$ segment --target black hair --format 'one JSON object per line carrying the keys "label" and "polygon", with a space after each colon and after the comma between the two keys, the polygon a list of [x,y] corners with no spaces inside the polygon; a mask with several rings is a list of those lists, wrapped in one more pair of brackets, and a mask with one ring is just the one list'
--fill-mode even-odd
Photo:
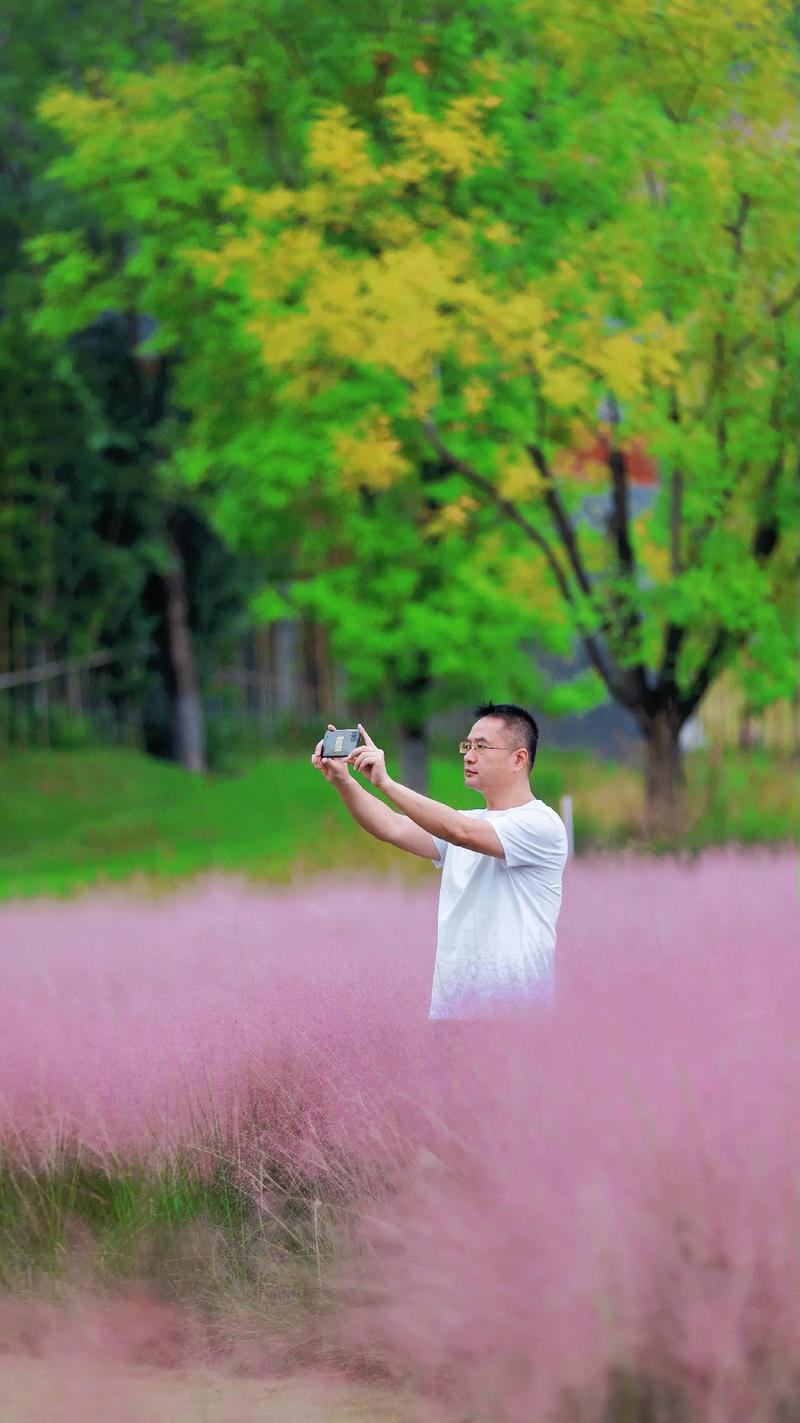
{"label": "black hair", "polygon": [[476,719],[488,716],[495,717],[503,721],[511,733],[529,753],[529,773],[534,765],[538,742],[538,726],[532,715],[525,709],[515,704],[495,704],[488,702],[475,708],[473,714]]}

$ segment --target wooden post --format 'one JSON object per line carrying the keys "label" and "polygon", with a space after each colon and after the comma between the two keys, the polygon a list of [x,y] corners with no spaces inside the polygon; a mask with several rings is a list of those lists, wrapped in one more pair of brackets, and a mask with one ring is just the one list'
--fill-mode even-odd
{"label": "wooden post", "polygon": [[560,798],[560,811],[567,833],[568,855],[568,859],[574,857],[574,835],[573,806],[572,795],[566,794]]}

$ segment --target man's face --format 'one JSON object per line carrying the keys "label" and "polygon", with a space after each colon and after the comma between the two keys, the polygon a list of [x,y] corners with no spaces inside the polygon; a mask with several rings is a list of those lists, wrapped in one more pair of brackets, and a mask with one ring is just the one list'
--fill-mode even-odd
{"label": "man's face", "polygon": [[[477,790],[495,790],[506,785],[518,775],[520,758],[515,756],[514,752],[519,744],[511,734],[503,719],[487,716],[475,722],[466,739],[474,744],[464,756],[464,772],[465,784]],[[479,745],[488,749],[476,749]]]}

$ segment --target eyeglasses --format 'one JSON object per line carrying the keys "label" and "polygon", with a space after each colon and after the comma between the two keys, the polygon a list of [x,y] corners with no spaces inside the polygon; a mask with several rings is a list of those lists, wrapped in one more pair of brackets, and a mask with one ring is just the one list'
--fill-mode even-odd
{"label": "eyeglasses", "polygon": [[488,749],[514,750],[518,748],[511,748],[495,746],[482,742],[478,742],[467,740],[459,742],[458,749],[462,756],[471,750],[478,752]]}

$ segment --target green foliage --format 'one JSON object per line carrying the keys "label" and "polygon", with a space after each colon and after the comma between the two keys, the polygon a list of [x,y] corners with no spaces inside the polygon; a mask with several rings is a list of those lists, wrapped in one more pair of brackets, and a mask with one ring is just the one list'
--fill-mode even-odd
{"label": "green foliage", "polygon": [[[0,283],[4,316],[0,337],[0,435],[5,453],[0,480],[0,669],[74,657],[99,648],[114,648],[115,701],[144,706],[159,678],[158,644],[163,642],[164,600],[157,587],[170,562],[168,537],[194,513],[192,544],[181,551],[186,559],[196,659],[202,674],[239,629],[254,579],[247,561],[220,556],[220,539],[204,535],[197,497],[183,486],[177,495],[162,472],[171,375],[167,361],[138,356],[136,347],[147,328],[131,305],[132,284],[119,285],[110,248],[129,237],[115,229],[106,240],[80,194],[57,178],[65,147],[55,129],[36,112],[47,87],[76,86],[86,99],[102,90],[102,76],[168,62],[189,43],[189,33],[160,0],[109,10],[88,0],[66,25],[47,0],[23,6],[12,0],[4,53],[8,63],[0,82],[0,132],[6,158],[0,178]],[[56,299],[46,314],[32,264],[47,252],[53,258]],[[50,709],[47,738],[58,745],[84,735],[84,729]],[[19,696],[13,725],[25,724]],[[158,330],[150,346],[164,345],[164,330]],[[59,299],[67,310],[56,316]]]}
{"label": "green foliage", "polygon": [[699,850],[709,843],[733,843],[752,845],[795,840],[800,819],[800,782],[795,761],[787,757],[782,777],[778,768],[782,763],[763,750],[753,749],[745,753],[711,751],[698,760],[694,777],[694,798],[697,809],[687,835],[688,848]]}
{"label": "green foliage", "polygon": [[[38,113],[63,146],[48,172],[64,209],[28,246],[43,292],[35,330],[57,342],[112,308],[153,323],[139,350],[171,358],[171,399],[158,428],[160,477],[192,488],[228,542],[259,561],[263,588],[252,607],[274,616],[273,585],[289,581],[289,602],[323,617],[359,694],[381,694],[420,714],[461,695],[477,664],[510,694],[554,710],[587,707],[608,689],[647,725],[658,708],[676,707],[673,733],[726,663],[741,658],[754,705],[783,694],[796,661],[796,615],[786,591],[796,571],[798,525],[792,464],[798,424],[792,377],[798,361],[793,185],[797,153],[796,55],[787,0],[717,0],[699,10],[624,0],[608,21],[574,0],[556,10],[541,0],[430,8],[418,1],[296,8],[285,0],[251,0],[234,11],[206,0],[185,0],[154,25],[158,43],[132,60],[116,55],[51,88]],[[593,671],[551,691],[519,651],[521,638],[562,655],[583,640]],[[658,459],[662,482],[653,508],[626,518],[614,462],[627,492],[630,452],[639,442]],[[585,495],[615,489],[616,510],[600,530],[579,522]],[[572,452],[600,435],[597,464],[576,470]]]}
{"label": "green foliage", "polygon": [[147,636],[148,624],[142,610],[142,593],[157,556],[157,517],[146,460],[137,459],[135,438],[117,399],[101,404],[102,385],[121,375],[122,356],[111,332],[100,333],[93,345],[60,357],[45,341],[29,334],[21,311],[12,308],[0,331],[0,380],[5,395],[0,409],[0,434],[6,454],[0,479],[0,558],[8,610],[25,622],[26,633],[33,645],[60,646],[72,656],[97,648],[107,636],[124,653],[127,646],[135,656]]}
{"label": "green foliage", "polygon": [[[224,1162],[205,1174],[181,1159],[149,1169],[142,1163],[117,1161],[95,1166],[64,1149],[62,1161],[36,1169],[6,1165],[0,1173],[0,1280],[6,1289],[45,1274],[57,1279],[70,1269],[71,1248],[81,1241],[83,1271],[91,1267],[98,1282],[104,1285],[146,1280],[174,1296],[196,1299],[196,1291],[249,1282],[253,1264],[244,1242],[260,1234],[258,1212],[233,1177],[232,1163]],[[198,1251],[197,1227],[221,1235],[224,1249],[212,1249],[204,1260]]]}
{"label": "green foliage", "polygon": [[[268,582],[294,576],[293,606],[315,610],[330,628],[334,653],[346,662],[353,686],[367,694],[389,689],[402,705],[411,698],[417,718],[458,695],[477,659],[515,695],[529,698],[541,688],[543,705],[557,708],[518,645],[522,633],[564,646],[563,620],[530,619],[537,598],[522,601],[505,576],[504,558],[486,534],[471,565],[472,539],[424,541],[423,528],[446,494],[365,504],[357,490],[342,491],[327,448],[327,431],[342,426],[348,407],[355,418],[374,388],[374,379],[336,387],[326,407],[324,387],[311,422],[275,398],[256,343],[228,294],[210,285],[193,256],[226,236],[235,244],[247,217],[230,202],[233,192],[291,181],[302,169],[309,122],[322,101],[343,94],[378,136],[382,127],[381,96],[407,86],[434,111],[458,99],[460,85],[480,49],[498,43],[499,14],[472,8],[458,16],[445,13],[420,35],[421,6],[342,13],[333,6],[306,16],[299,35],[296,15],[281,5],[254,5],[242,21],[253,42],[243,49],[241,32],[201,4],[182,7],[194,37],[192,59],[144,74],[95,76],[90,92],[53,91],[40,111],[70,145],[50,174],[82,200],[104,234],[104,250],[77,232],[55,232],[30,244],[30,254],[42,271],[44,299],[36,328],[60,339],[110,306],[133,305],[157,321],[144,350],[179,350],[173,403],[188,419],[162,422],[160,433],[169,471],[203,493],[226,540],[261,557]],[[583,706],[598,690],[580,682],[560,699]],[[252,605],[257,616],[274,612],[270,584]],[[439,683],[427,698],[411,697],[421,667],[424,684]],[[363,589],[370,588],[368,626],[364,617]]]}
{"label": "green foliage", "polygon": [[[796,557],[797,503],[792,500],[797,413],[791,394],[798,353],[793,203],[788,199],[798,148],[792,93],[797,63],[786,43],[787,9],[742,1],[749,28],[731,26],[728,6],[708,8],[699,27],[695,81],[679,99],[674,54],[661,18],[632,2],[607,31],[575,16],[574,32],[550,20],[550,7],[529,3],[524,11],[543,42],[524,108],[513,105],[520,64],[507,53],[464,67],[464,92],[439,111],[411,99],[400,74],[378,106],[384,124],[358,123],[341,103],[325,110],[308,135],[303,184],[257,192],[237,185],[230,204],[250,217],[248,227],[196,256],[197,267],[241,302],[243,326],[258,339],[285,421],[295,412],[307,438],[316,420],[321,464],[327,451],[345,490],[403,491],[412,508],[425,440],[453,472],[444,516],[454,537],[478,536],[487,513],[501,523],[506,551],[519,547],[522,522],[545,591],[558,584],[560,618],[574,635],[601,636],[619,675],[607,678],[646,715],[648,677],[657,678],[660,660],[688,715],[722,657],[709,664],[709,643],[718,640],[729,657],[744,644],[776,689],[796,657],[796,627],[773,600],[772,555],[784,540]],[[631,441],[640,440],[659,460],[663,484],[657,506],[632,530],[618,511],[587,584],[580,534],[570,546],[562,528],[583,492],[568,480],[570,440],[597,430],[600,405],[606,405],[604,482]],[[519,210],[519,172],[532,152],[543,159],[528,109],[559,112],[565,141],[559,167],[577,180],[549,196],[541,219],[541,178]],[[569,238],[559,249],[547,234],[553,215]],[[563,87],[563,64],[572,67],[576,89]],[[559,580],[556,555],[569,561]]]}

